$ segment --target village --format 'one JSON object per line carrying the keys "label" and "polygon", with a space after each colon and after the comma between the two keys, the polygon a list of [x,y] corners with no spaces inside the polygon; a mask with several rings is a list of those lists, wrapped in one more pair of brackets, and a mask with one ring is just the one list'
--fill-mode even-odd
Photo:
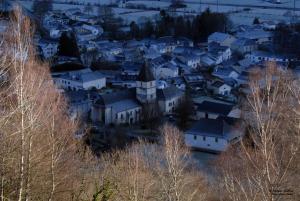
{"label": "village", "polygon": [[[252,73],[267,66],[266,62],[276,62],[277,66],[283,71],[292,69],[298,76],[298,55],[277,53],[273,48],[274,34],[278,24],[271,21],[260,22],[255,18],[252,25],[239,25],[227,31],[210,33],[204,42],[196,43],[190,38],[182,36],[145,37],[137,39],[121,40],[111,40],[111,36],[101,25],[106,20],[107,14],[100,17],[88,14],[88,6],[84,11],[77,8],[73,8],[62,11],[55,10],[46,12],[39,21],[39,26],[34,37],[37,48],[37,54],[42,60],[49,61],[52,65],[51,73],[58,90],[66,96],[68,104],[69,115],[73,119],[81,122],[82,128],[76,133],[78,138],[87,137],[87,142],[96,145],[95,152],[111,146],[120,146],[128,140],[141,138],[154,141],[158,139],[159,127],[165,123],[174,124],[184,131],[185,144],[192,149],[216,153],[220,153],[241,140],[246,135],[247,127],[243,121],[243,104],[250,92],[249,83]],[[132,23],[127,28],[123,27],[121,32],[131,35],[134,27]],[[89,128],[89,137],[83,136]],[[5,21],[1,20],[1,27],[5,27]],[[103,12],[113,12],[106,7]],[[168,11],[159,14],[168,16]]]}

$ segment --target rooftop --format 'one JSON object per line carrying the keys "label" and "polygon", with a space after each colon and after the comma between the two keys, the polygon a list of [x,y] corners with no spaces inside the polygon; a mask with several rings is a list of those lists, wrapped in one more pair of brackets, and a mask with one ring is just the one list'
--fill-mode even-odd
{"label": "rooftop", "polygon": [[224,134],[223,130],[224,126],[224,121],[220,119],[201,119],[195,123],[190,130],[189,130],[185,133],[192,133],[193,135],[210,136],[218,136],[222,137]]}
{"label": "rooftop", "polygon": [[184,94],[184,92],[180,91],[176,86],[172,85],[171,86],[161,89],[157,89],[157,96],[159,100],[169,100],[176,97],[183,96]]}
{"label": "rooftop", "polygon": [[226,116],[232,111],[233,105],[232,105],[221,103],[207,101],[203,101],[202,103],[196,105],[198,106],[197,109],[198,111],[211,113]]}

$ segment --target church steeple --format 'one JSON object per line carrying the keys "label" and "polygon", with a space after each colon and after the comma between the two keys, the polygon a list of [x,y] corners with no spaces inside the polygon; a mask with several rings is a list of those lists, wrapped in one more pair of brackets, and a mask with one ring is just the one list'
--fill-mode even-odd
{"label": "church steeple", "polygon": [[154,102],[156,99],[156,80],[153,74],[151,69],[150,69],[148,61],[146,61],[142,67],[139,74],[137,78],[136,85],[137,85],[136,90],[136,96],[138,100],[142,103],[147,103]]}
{"label": "church steeple", "polygon": [[147,60],[142,67],[137,78],[138,81],[145,82],[149,82],[155,80],[154,76],[152,72],[152,71],[149,66],[149,62]]}

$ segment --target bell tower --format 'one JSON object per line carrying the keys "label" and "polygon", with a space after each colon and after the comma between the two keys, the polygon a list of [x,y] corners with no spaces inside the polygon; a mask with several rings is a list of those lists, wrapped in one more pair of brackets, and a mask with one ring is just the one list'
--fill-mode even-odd
{"label": "bell tower", "polygon": [[142,103],[151,103],[156,101],[156,79],[155,79],[152,71],[149,66],[148,62],[145,62],[141,69],[139,74],[137,78],[136,85],[136,98]]}

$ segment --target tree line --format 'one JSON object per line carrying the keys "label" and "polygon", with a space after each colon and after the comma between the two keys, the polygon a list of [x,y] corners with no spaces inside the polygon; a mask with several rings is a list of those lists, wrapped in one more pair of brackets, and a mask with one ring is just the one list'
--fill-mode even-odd
{"label": "tree line", "polygon": [[225,14],[212,12],[208,9],[199,15],[195,16],[172,16],[165,11],[164,10],[160,11],[160,15],[159,19],[154,22],[149,20],[144,23],[145,24],[139,25],[134,21],[130,23],[130,31],[129,38],[142,39],[142,38],[153,37],[173,36],[176,37],[186,37],[191,39],[195,41],[206,41],[209,35],[214,32],[226,32],[231,28],[231,23],[229,19]]}

